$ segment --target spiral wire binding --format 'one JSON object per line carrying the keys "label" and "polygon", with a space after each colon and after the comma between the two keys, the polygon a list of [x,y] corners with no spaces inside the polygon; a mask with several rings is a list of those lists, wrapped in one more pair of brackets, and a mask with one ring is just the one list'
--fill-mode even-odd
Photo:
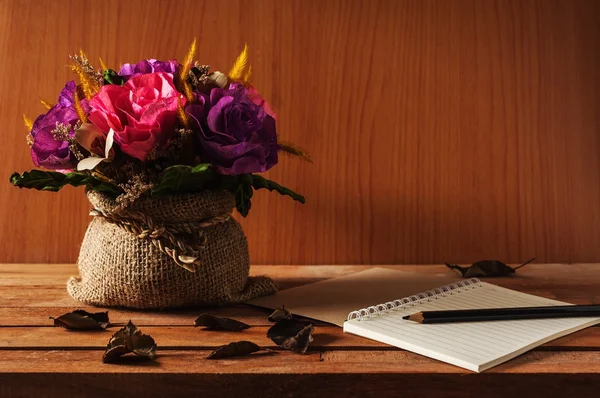
{"label": "spiral wire binding", "polygon": [[427,302],[435,300],[465,291],[481,287],[481,281],[477,278],[471,278],[471,279],[450,284],[439,287],[422,293],[376,305],[350,312],[346,320],[350,321],[356,319],[360,321],[395,311],[401,310],[410,307]]}

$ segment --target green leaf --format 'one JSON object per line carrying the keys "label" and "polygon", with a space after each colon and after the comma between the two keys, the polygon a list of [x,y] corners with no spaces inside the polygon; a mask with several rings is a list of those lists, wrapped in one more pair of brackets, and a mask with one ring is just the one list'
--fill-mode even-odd
{"label": "green leaf", "polygon": [[13,173],[10,178],[10,182],[14,185],[20,188],[25,188],[57,192],[66,185],[79,186],[85,186],[89,189],[110,194],[116,197],[120,192],[119,188],[113,184],[100,180],[88,174],[77,172],[64,173],[36,170],[19,174]]}
{"label": "green leaf", "polygon": [[251,207],[251,199],[253,195],[253,191],[251,181],[251,175],[248,174],[234,176],[228,175],[219,175],[218,181],[215,185],[215,188],[220,189],[227,190],[234,194],[236,204],[236,208],[243,217],[247,216]]}
{"label": "green leaf", "polygon": [[238,178],[239,184],[237,189],[235,193],[236,204],[236,208],[240,214],[244,217],[248,216],[251,206],[251,199],[253,195],[253,192],[250,175],[239,175]]}
{"label": "green leaf", "polygon": [[194,166],[177,165],[166,168],[158,177],[158,179],[152,191],[152,195],[157,196],[169,194],[176,194],[197,192],[205,188],[215,177],[210,164],[205,163]]}
{"label": "green leaf", "polygon": [[106,84],[123,85],[124,81],[123,77],[119,76],[114,70],[108,69],[104,71],[104,80]]}
{"label": "green leaf", "polygon": [[289,196],[303,204],[305,203],[305,199],[303,196],[296,193],[295,192],[261,176],[255,175],[251,175],[251,184],[254,189],[267,189],[270,191],[275,191],[282,195]]}

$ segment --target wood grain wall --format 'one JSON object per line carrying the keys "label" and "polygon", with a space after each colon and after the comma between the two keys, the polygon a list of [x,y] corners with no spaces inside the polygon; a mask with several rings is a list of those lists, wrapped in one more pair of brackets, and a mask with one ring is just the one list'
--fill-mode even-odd
{"label": "wood grain wall", "polygon": [[316,162],[312,166],[285,158],[268,176],[306,195],[308,201],[303,207],[269,192],[256,194],[251,214],[244,222],[254,264],[416,263],[467,262],[489,257],[516,262],[535,256],[542,262],[600,262],[600,53],[600,2],[579,0],[504,1],[480,0],[345,0],[167,1],[157,0],[1,0],[0,5],[0,177],[0,262],[74,262],[89,218],[83,190],[68,188],[58,194],[19,190],[7,184],[10,172],[32,168],[21,119],[22,112],[34,117],[43,111],[38,98],[54,99],[70,74],[65,66],[69,56],[82,47],[94,58],[101,56],[112,67],[150,57],[182,58],[194,35],[198,37],[201,60],[220,70],[227,69],[246,41],[250,44],[255,84],[270,100],[279,115],[278,129],[282,136],[310,149]]}

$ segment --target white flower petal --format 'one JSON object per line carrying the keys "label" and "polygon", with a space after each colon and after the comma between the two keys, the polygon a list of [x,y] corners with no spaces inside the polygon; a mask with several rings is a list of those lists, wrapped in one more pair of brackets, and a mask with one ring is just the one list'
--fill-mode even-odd
{"label": "white flower petal", "polygon": [[78,171],[85,170],[91,170],[93,169],[105,159],[100,157],[90,157],[80,161],[77,165],[77,169]]}
{"label": "white flower petal", "polygon": [[114,143],[114,135],[115,133],[113,129],[111,128],[106,138],[105,151],[105,158],[109,158],[110,151]]}

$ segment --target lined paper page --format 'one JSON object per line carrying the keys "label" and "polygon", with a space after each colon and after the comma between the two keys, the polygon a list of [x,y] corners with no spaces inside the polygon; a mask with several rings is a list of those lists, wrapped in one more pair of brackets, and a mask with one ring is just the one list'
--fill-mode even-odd
{"label": "lined paper page", "polygon": [[481,286],[465,290],[404,309],[397,310],[360,321],[355,319],[344,323],[344,331],[379,341],[478,372],[494,366],[551,340],[595,324],[600,323],[600,318],[569,318],[440,324],[419,324],[401,318],[419,311],[488,308],[524,307],[539,306],[564,305],[568,303],[543,298],[519,292],[482,282]]}

